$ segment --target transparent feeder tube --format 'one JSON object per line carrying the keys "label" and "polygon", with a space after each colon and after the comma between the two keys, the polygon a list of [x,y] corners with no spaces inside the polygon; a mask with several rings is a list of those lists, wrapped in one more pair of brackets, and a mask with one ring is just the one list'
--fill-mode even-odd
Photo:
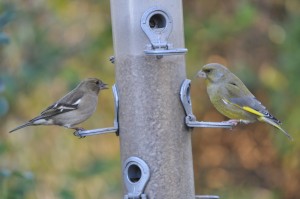
{"label": "transparent feeder tube", "polygon": [[[185,59],[183,55],[160,56],[150,56],[145,54],[146,50],[158,48],[160,52],[164,50],[165,40],[167,48],[177,47],[184,48],[182,2],[178,0],[151,1],[147,0],[126,1],[122,0],[111,0],[112,25],[117,86],[119,98],[119,128],[122,168],[124,168],[124,163],[128,158],[135,156],[146,162],[150,170],[150,178],[144,190],[147,198],[178,198],[195,199],[191,142],[191,133],[185,124],[185,112],[182,106],[179,96],[181,84],[186,78],[185,65]],[[149,17],[150,31],[165,35],[164,31],[171,19],[172,29],[167,38],[154,41],[157,46],[153,45],[148,36],[141,27],[141,21],[143,16],[149,9],[166,11],[168,19],[164,15],[156,16],[159,20]],[[124,195],[129,193],[124,184]]]}

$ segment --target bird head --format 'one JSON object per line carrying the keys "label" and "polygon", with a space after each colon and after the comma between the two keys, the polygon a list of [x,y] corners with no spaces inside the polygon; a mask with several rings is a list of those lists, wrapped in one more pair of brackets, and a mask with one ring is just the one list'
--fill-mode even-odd
{"label": "bird head", "polygon": [[108,89],[107,84],[103,82],[99,79],[95,78],[88,78],[84,80],[80,83],[80,85],[79,86],[86,90],[90,90],[97,93],[98,94],[100,90],[107,89]]}
{"label": "bird head", "polygon": [[207,82],[213,83],[211,82],[214,82],[215,83],[223,79],[224,77],[229,71],[226,67],[220,64],[216,63],[211,63],[203,66],[202,70],[200,70],[197,74],[197,76],[201,78],[205,78]]}

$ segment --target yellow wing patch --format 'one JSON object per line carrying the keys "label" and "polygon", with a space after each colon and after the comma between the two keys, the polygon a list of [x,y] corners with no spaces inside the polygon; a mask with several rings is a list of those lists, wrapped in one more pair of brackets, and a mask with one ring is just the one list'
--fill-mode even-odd
{"label": "yellow wing patch", "polygon": [[256,115],[263,117],[265,115],[247,106],[243,106],[242,108],[246,111],[247,111]]}
{"label": "yellow wing patch", "polygon": [[223,98],[222,101],[226,104],[231,104],[244,110],[251,113],[261,117],[264,117],[265,115],[248,106],[244,106],[242,107],[237,104],[233,103],[232,103],[228,100]]}

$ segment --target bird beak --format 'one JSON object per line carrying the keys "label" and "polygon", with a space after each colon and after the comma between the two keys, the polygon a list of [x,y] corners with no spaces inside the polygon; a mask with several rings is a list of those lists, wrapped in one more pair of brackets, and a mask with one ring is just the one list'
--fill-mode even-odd
{"label": "bird beak", "polygon": [[104,83],[102,83],[102,85],[101,83],[99,87],[101,91],[103,89],[108,89],[108,84]]}
{"label": "bird beak", "polygon": [[207,78],[207,77],[206,73],[201,70],[197,73],[197,75],[195,76],[202,78]]}

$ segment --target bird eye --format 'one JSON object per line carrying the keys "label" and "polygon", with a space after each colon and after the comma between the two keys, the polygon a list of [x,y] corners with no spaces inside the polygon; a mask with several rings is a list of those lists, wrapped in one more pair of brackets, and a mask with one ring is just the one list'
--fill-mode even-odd
{"label": "bird eye", "polygon": [[98,86],[100,83],[100,81],[98,80],[95,82]]}
{"label": "bird eye", "polygon": [[211,69],[205,69],[204,72],[206,73],[210,73],[211,71]]}
{"label": "bird eye", "polygon": [[230,82],[231,85],[236,86],[238,85],[234,82]]}

